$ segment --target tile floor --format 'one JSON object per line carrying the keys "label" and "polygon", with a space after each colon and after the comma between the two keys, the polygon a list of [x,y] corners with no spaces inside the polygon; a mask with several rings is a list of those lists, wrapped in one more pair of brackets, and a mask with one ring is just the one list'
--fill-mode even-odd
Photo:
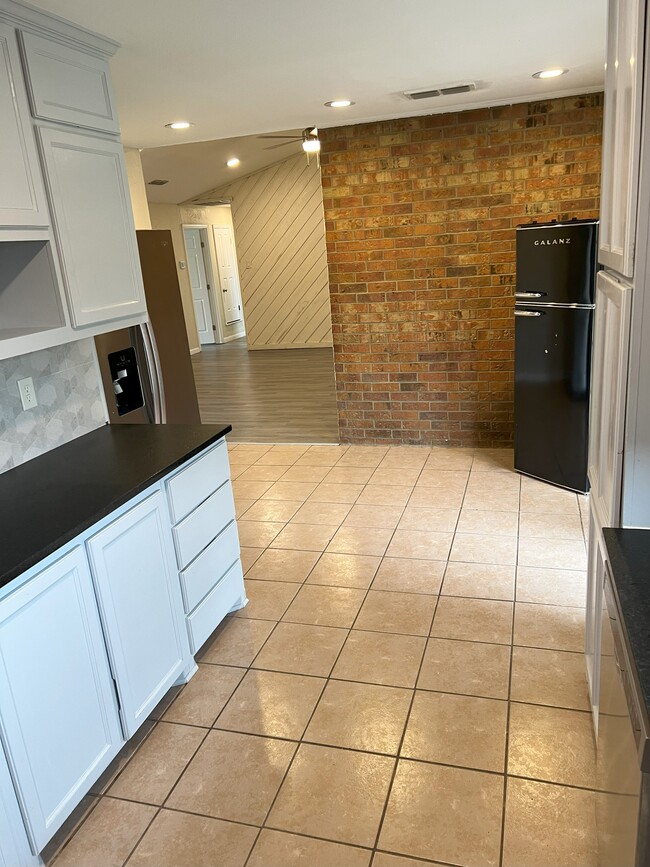
{"label": "tile floor", "polygon": [[586,499],[513,473],[511,451],[239,444],[230,450],[249,605],[221,625],[200,655],[200,671],[185,688],[173,692],[96,787],[55,843],[72,834],[54,859],[55,867],[245,867],[406,867],[425,863],[472,867],[593,867],[596,800],[593,745],[582,659],[586,560],[585,533]]}

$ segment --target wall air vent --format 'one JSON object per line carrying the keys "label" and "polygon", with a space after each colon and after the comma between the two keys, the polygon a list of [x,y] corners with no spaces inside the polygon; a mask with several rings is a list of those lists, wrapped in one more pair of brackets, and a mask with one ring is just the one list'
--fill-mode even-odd
{"label": "wall air vent", "polygon": [[161,186],[165,185],[169,183],[169,180],[161,179],[155,179],[148,182],[149,185]]}
{"label": "wall air vent", "polygon": [[476,90],[476,83],[473,81],[468,81],[448,85],[403,92],[404,97],[413,100],[427,99],[435,97],[453,95],[470,92]]}

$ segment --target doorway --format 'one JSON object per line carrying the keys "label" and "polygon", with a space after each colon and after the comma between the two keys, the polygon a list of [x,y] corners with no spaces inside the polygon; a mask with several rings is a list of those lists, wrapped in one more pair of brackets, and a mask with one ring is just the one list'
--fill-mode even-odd
{"label": "doorway", "polygon": [[218,319],[215,315],[213,303],[210,296],[214,289],[214,280],[208,277],[211,271],[209,260],[205,254],[207,247],[207,228],[202,226],[195,226],[183,225],[183,234],[195,316],[200,345],[214,344],[223,342]]}
{"label": "doorway", "polygon": [[226,325],[230,325],[243,320],[243,309],[233,228],[232,225],[213,225],[213,232],[219,281]]}

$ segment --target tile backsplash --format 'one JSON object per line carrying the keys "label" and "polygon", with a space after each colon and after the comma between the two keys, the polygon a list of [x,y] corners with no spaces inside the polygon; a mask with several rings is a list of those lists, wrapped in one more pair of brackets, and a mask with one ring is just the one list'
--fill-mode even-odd
{"label": "tile backsplash", "polygon": [[[7,470],[105,424],[105,410],[102,395],[102,386],[94,355],[92,338],[83,340],[0,361],[0,472]],[[29,411],[23,411],[16,381],[32,376],[39,406]]]}

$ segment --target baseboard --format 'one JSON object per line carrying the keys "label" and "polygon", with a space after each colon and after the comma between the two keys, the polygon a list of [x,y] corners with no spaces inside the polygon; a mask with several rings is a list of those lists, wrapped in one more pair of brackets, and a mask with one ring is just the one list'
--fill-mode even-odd
{"label": "baseboard", "polygon": [[241,332],[237,334],[224,337],[223,343],[227,343],[236,340],[240,339],[246,336],[245,332]]}
{"label": "baseboard", "polygon": [[190,355],[194,355],[200,353],[201,351],[201,346],[197,347],[190,349]]}
{"label": "baseboard", "polygon": [[254,345],[248,345],[249,350],[269,350],[304,349],[315,349],[332,348],[332,344],[294,343],[288,344],[276,344]]}

